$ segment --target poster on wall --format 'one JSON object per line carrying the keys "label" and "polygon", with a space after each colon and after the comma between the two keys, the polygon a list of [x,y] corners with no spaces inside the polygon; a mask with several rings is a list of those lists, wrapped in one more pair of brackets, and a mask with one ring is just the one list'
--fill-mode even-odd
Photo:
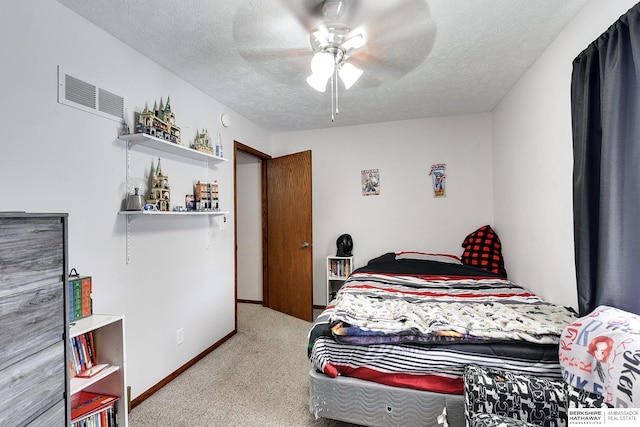
{"label": "poster on wall", "polygon": [[446,164],[432,164],[429,174],[432,178],[434,195],[435,198],[441,198],[446,197],[446,173],[445,175]]}
{"label": "poster on wall", "polygon": [[362,194],[363,196],[378,195],[380,194],[380,184],[379,169],[371,169],[369,170],[361,170],[361,178]]}

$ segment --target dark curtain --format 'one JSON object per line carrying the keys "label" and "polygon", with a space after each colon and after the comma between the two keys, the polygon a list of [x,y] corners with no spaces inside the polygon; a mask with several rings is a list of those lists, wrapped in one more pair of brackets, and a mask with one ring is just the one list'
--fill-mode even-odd
{"label": "dark curtain", "polygon": [[640,315],[640,103],[639,97],[640,67],[640,3],[626,13],[574,60],[571,89],[574,160],[574,233],[579,312],[583,316],[599,305],[609,305]]}

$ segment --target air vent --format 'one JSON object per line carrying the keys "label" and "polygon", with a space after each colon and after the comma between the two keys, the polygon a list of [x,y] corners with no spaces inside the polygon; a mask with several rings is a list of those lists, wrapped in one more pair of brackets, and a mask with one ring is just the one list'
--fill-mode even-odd
{"label": "air vent", "polygon": [[99,89],[98,104],[98,109],[102,112],[119,118],[123,118],[124,114],[124,98],[123,98],[104,89]]}
{"label": "air vent", "polygon": [[65,105],[69,106],[120,122],[124,122],[124,98],[100,87],[82,80],[65,72],[59,66],[58,71],[58,102]]}

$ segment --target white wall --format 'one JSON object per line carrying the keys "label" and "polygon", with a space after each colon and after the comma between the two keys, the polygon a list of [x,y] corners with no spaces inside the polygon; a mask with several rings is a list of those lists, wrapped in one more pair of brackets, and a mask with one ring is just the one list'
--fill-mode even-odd
{"label": "white wall", "polygon": [[[368,125],[279,134],[273,136],[273,157],[312,149],[313,209],[314,305],[324,305],[326,298],[325,260],[327,255],[336,255],[336,237],[348,232],[354,239],[355,266],[362,266],[370,259],[386,252],[400,250],[415,250],[445,252],[460,255],[462,251],[461,244],[466,235],[480,226],[493,222],[492,150],[491,114],[472,115],[383,123]],[[447,163],[447,198],[434,199],[429,170],[434,163]],[[377,196],[361,196],[360,175],[363,169],[380,169],[381,194]]]}
{"label": "white wall", "polygon": [[[235,139],[269,153],[270,135],[55,2],[28,0],[17,2],[2,2],[0,9],[0,37],[3,41],[0,115],[4,122],[0,160],[0,210],[25,210],[31,212],[69,212],[69,264],[81,273],[94,276],[94,312],[125,314],[128,380],[134,398],[234,330],[234,247],[233,212],[228,217],[225,231],[220,231],[215,220],[210,224],[207,218],[134,218],[131,223],[131,263],[125,263],[125,218],[117,214],[124,196],[125,164],[125,146],[117,138],[119,127],[116,122],[56,103],[56,66],[62,65],[69,74],[103,87],[126,98],[127,118],[132,125],[133,112],[169,95],[186,144],[199,127],[221,132],[227,157],[233,157],[232,143]],[[162,155],[163,171],[169,175],[174,204],[184,204],[184,194],[190,192],[193,179],[219,179],[222,209],[233,211],[233,160],[209,169],[202,163]],[[132,175],[145,175],[159,154],[143,149],[133,149],[131,163]],[[224,130],[217,121],[222,111],[231,114],[233,126]],[[176,347],[176,329],[184,328],[184,343]]]}
{"label": "white wall", "polygon": [[263,301],[263,285],[262,210],[262,190],[261,159],[243,152],[236,152],[236,159],[237,213],[237,298],[240,300]]}
{"label": "white wall", "polygon": [[493,122],[494,142],[494,185],[496,230],[502,239],[509,276],[514,280],[553,302],[577,308],[573,237],[572,179],[573,163],[570,99],[570,85],[573,59],[622,15],[635,4],[636,0],[612,1],[592,0],[563,31],[495,109]]}

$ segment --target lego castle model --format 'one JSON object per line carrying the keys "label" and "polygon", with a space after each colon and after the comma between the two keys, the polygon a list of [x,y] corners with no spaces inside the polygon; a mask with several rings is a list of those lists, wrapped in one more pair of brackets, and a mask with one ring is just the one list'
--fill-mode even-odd
{"label": "lego castle model", "polygon": [[151,184],[151,188],[146,203],[149,204],[155,205],[159,211],[166,212],[170,212],[170,187],[168,181],[168,176],[162,173],[160,157],[155,168],[152,165]]}
{"label": "lego castle model", "polygon": [[194,142],[191,146],[192,149],[203,152],[213,155],[213,149],[210,142],[208,131],[204,129],[200,132],[198,132]]}
{"label": "lego castle model", "polygon": [[139,115],[135,128],[135,133],[144,133],[180,145],[181,141],[180,136],[180,128],[175,125],[175,116],[171,110],[170,101],[169,96],[165,105],[163,106],[161,98],[159,108],[157,102],[155,103],[152,112],[146,107]]}

